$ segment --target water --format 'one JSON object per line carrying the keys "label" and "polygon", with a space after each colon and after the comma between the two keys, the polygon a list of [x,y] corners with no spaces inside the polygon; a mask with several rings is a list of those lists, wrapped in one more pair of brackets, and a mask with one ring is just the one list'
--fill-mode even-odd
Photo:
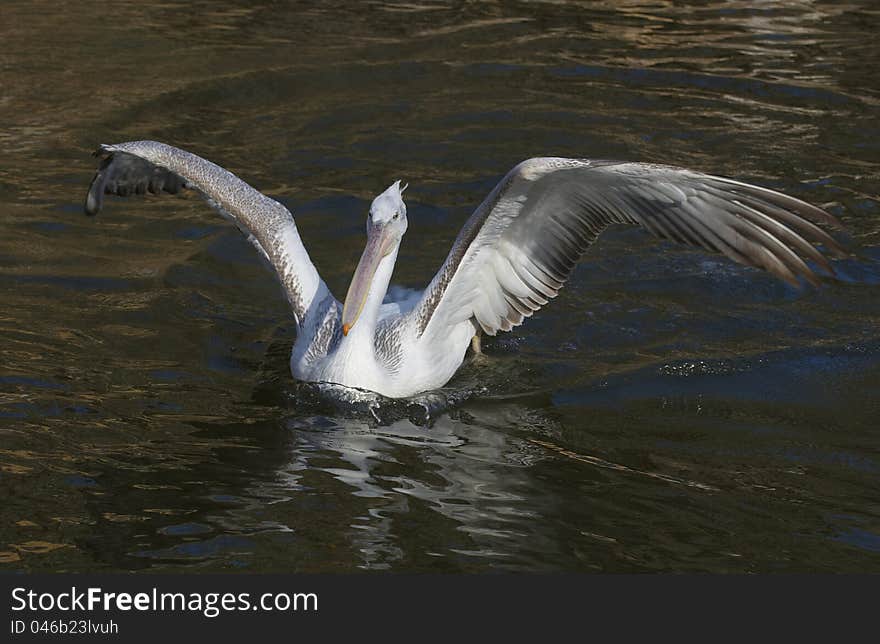
{"label": "water", "polygon": [[[9,1],[0,7],[0,297],[0,565],[5,570],[300,571],[880,571],[880,83],[880,14],[872,3],[790,2],[614,3],[373,3],[351,13],[343,3],[117,2],[112,6]],[[394,281],[413,288],[427,284],[469,213],[513,163],[534,155],[591,156],[672,163],[761,183],[824,206],[844,220],[853,257],[836,263],[843,280],[800,290],[713,256],[656,242],[641,231],[611,231],[587,254],[558,299],[516,331],[486,342],[487,360],[469,362],[445,390],[456,403],[421,415],[417,406],[380,417],[337,409],[292,381],[286,364],[294,329],[279,287],[244,239],[195,198],[111,199],[97,220],[80,214],[97,144],[143,138],[172,142],[220,163],[292,208],[309,251],[334,293],[343,296],[362,247],[364,219],[370,199],[398,177],[408,182],[409,226]]]}

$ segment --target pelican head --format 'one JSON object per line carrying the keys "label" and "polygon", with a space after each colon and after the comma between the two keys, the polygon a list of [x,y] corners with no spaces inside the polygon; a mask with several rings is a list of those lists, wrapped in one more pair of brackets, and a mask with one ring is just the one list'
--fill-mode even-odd
{"label": "pelican head", "polygon": [[[367,219],[367,243],[351,281],[343,307],[342,322],[343,335],[347,335],[359,317],[367,300],[375,274],[382,260],[396,251],[407,228],[406,208],[402,195],[407,185],[401,187],[399,179],[373,200]],[[380,304],[384,292],[378,298]]]}

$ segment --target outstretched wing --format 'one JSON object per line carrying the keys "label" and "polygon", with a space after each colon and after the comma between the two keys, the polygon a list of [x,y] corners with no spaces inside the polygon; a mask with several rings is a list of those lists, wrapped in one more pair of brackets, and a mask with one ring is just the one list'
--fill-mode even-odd
{"label": "outstretched wing", "polygon": [[588,246],[611,224],[641,225],[658,237],[721,253],[741,264],[763,268],[794,285],[801,277],[815,284],[818,280],[807,260],[829,275],[835,275],[832,266],[813,244],[822,244],[832,254],[843,257],[844,251],[816,222],[840,229],[840,223],[830,214],[801,200],[761,187],[665,165],[557,158],[535,158],[520,163],[503,178],[464,226],[446,260],[412,313],[420,334],[441,332],[472,318],[489,336],[515,327],[555,296]]}
{"label": "outstretched wing", "polygon": [[319,303],[332,296],[311,261],[302,243],[292,216],[283,205],[267,197],[228,171],[196,155],[168,145],[152,141],[137,141],[103,146],[95,153],[103,158],[89,189],[85,203],[86,214],[95,215],[101,209],[104,193],[121,195],[168,192],[175,193],[185,188],[196,190],[218,211],[237,225],[276,270],[298,323],[303,324],[314,302]]}

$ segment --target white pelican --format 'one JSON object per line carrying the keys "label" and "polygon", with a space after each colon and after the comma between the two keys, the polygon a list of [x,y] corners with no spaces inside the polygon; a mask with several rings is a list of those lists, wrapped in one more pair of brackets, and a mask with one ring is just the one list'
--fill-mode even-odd
{"label": "white pelican", "polygon": [[290,212],[228,171],[192,153],[150,140],[101,146],[95,155],[104,157],[86,197],[85,211],[93,215],[100,210],[104,193],[121,195],[195,190],[242,231],[277,272],[297,322],[297,335],[290,360],[292,375],[299,380],[363,389],[397,399],[444,386],[460,367],[470,344],[479,351],[479,335],[511,330],[556,295],[582,254],[604,229],[613,224],[640,225],[658,237],[721,253],[741,264],[760,267],[797,286],[801,277],[816,285],[817,277],[805,259],[832,277],[835,269],[813,244],[821,244],[834,256],[846,255],[831,236],[814,224],[842,227],[832,215],[798,199],[757,186],[666,165],[567,158],[532,158],[517,165],[500,181],[464,225],[442,267],[419,297],[383,304],[408,221],[399,180],[372,201],[366,223],[367,241],[343,304],[332,295],[308,256]]}

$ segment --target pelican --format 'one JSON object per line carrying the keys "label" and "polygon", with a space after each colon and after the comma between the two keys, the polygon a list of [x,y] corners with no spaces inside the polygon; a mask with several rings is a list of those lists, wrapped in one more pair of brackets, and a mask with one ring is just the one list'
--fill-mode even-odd
{"label": "pelican", "polygon": [[296,321],[297,334],[290,358],[291,374],[298,380],[361,389],[392,398],[403,398],[444,386],[462,365],[469,347],[479,352],[479,337],[513,329],[556,296],[583,253],[605,229],[614,224],[639,225],[660,238],[720,253],[741,264],[765,269],[791,284],[819,283],[816,271],[835,278],[834,268],[814,244],[821,244],[829,255],[842,258],[846,252],[817,224],[842,229],[837,219],[818,207],[766,188],[673,166],[643,163],[550,157],[527,159],[510,170],[464,224],[443,265],[420,294],[394,302],[384,302],[408,220],[402,185],[398,179],[373,200],[366,220],[366,244],[342,304],[333,296],[311,261],[289,210],[221,167],[185,150],[154,141],[136,141],[100,146],[95,155],[102,159],[84,201],[87,214],[94,215],[101,209],[104,194],[126,195],[194,190],[225,217],[235,223],[277,273]]}

